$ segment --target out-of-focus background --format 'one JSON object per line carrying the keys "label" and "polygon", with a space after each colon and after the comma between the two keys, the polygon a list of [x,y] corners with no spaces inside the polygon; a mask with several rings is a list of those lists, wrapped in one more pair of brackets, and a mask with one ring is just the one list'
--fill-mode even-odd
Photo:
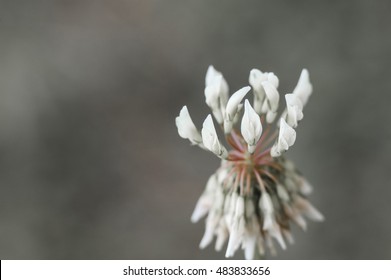
{"label": "out-of-focus background", "polygon": [[[205,223],[190,224],[191,213],[208,177],[218,166],[219,160],[212,155],[191,146],[177,135],[174,119],[183,105],[187,105],[196,125],[200,127],[209,110],[204,103],[204,76],[209,63],[224,73],[232,91],[248,84],[248,72],[253,68],[274,72],[280,77],[280,93],[293,90],[303,66],[309,69],[315,91],[304,111],[305,116],[298,129],[297,142],[286,155],[298,166],[315,188],[310,200],[326,215],[325,223],[310,223],[306,233],[295,230],[296,243],[285,251],[279,250],[278,259],[391,259],[391,124],[390,108],[391,96],[391,1],[180,1],[107,1],[101,0],[79,1],[21,1],[1,0],[0,5],[0,259],[206,259],[223,258],[225,253],[215,253],[212,246],[203,251],[198,249]],[[235,257],[243,258],[239,251]]]}

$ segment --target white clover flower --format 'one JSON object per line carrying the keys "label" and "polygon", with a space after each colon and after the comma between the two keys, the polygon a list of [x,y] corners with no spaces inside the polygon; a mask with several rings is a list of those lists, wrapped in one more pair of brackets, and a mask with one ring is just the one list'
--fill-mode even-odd
{"label": "white clover flower", "polygon": [[201,133],[202,133],[202,138],[204,146],[209,150],[221,158],[226,158],[228,154],[226,149],[220,142],[218,138],[217,133],[215,129],[211,115],[209,114],[207,118],[205,119]]}
{"label": "white clover flower", "polygon": [[247,142],[248,146],[248,151],[252,154],[255,150],[257,143],[261,136],[262,132],[262,125],[260,119],[260,118],[253,108],[251,106],[247,99],[246,101],[245,99],[245,109],[241,124],[241,132],[244,139]]}
{"label": "white clover flower", "polygon": [[[197,203],[191,218],[191,222],[196,222],[206,216],[205,232],[200,243],[200,248],[206,248],[216,236],[215,250],[220,251],[227,242],[226,257],[231,257],[241,248],[246,259],[252,259],[267,252],[273,255],[277,252],[274,243],[279,244],[280,248],[285,249],[287,243],[291,244],[294,242],[290,227],[295,224],[303,230],[307,230],[307,223],[304,217],[314,221],[323,221],[324,217],[307,199],[313,188],[290,161],[282,155],[295,143],[296,133],[294,129],[303,118],[303,108],[312,92],[312,88],[307,70],[303,69],[298,83],[292,94],[285,94],[286,107],[281,114],[276,125],[275,120],[278,114],[279,94],[277,88],[280,80],[272,73],[264,73],[256,69],[250,71],[249,81],[254,93],[254,109],[248,100],[244,100],[244,111],[241,103],[251,87],[243,87],[229,98],[227,83],[220,72],[210,65],[205,80],[205,95],[207,105],[211,108],[213,115],[225,134],[225,139],[232,149],[228,151],[218,138],[211,114],[207,115],[200,134],[191,119],[186,106],[181,111],[176,120],[179,135],[204,149],[209,150],[222,159],[221,165],[209,179],[206,186]],[[272,132],[276,127],[278,131]]]}
{"label": "white clover flower", "polygon": [[190,116],[188,111],[187,106],[183,106],[178,117],[177,116],[175,121],[178,131],[178,133],[182,138],[187,139],[193,144],[198,144],[196,145],[202,144],[202,140],[200,132],[198,131],[193,122]]}

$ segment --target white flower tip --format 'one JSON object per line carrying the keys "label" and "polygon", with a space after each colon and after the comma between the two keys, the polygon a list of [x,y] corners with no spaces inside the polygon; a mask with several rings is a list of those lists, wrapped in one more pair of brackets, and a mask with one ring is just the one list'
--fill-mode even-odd
{"label": "white flower tip", "polygon": [[308,202],[308,204],[306,208],[304,213],[305,213],[308,218],[314,221],[319,222],[323,222],[325,218],[324,217],[322,213],[321,213],[313,206]]}
{"label": "white flower tip", "polygon": [[187,106],[183,106],[180,112],[179,116],[176,117],[175,122],[178,130],[178,134],[183,138],[185,139],[189,139],[192,143],[193,144],[198,144],[202,143],[201,135],[195,126],[192,120],[188,111]]}
{"label": "white flower tip", "polygon": [[258,115],[252,107],[247,99],[245,101],[245,109],[241,124],[241,132],[243,137],[247,143],[251,146],[255,146],[259,139],[260,139],[262,132],[262,126],[259,115]]}
{"label": "white flower tip", "polygon": [[279,80],[277,76],[272,72],[270,72],[269,74],[268,72],[267,79],[276,89],[277,89],[279,85]]}
{"label": "white flower tip", "polygon": [[208,213],[211,206],[211,203],[206,202],[203,196],[202,195],[196,205],[191,217],[191,221],[192,223],[196,223]]}
{"label": "white flower tip", "polygon": [[240,89],[233,94],[228,101],[226,108],[226,115],[225,119],[232,122],[235,116],[238,111],[238,108],[240,103],[246,94],[250,91],[251,87],[247,86]]}
{"label": "white flower tip", "polygon": [[280,121],[280,125],[279,136],[277,140],[273,146],[271,150],[271,155],[272,157],[276,157],[280,156],[282,152],[284,152],[289,149],[289,147],[293,145],[296,139],[296,132],[293,128],[288,125],[284,119],[285,118],[281,118]]}
{"label": "white flower tip", "polygon": [[250,72],[249,78],[249,82],[252,87],[256,90],[259,90],[259,87],[261,87],[261,83],[265,81],[267,81],[271,83],[275,88],[278,88],[279,82],[279,80],[277,76],[272,72],[263,72],[257,69],[252,69]]}
{"label": "white flower tip", "polygon": [[[275,114],[277,113],[279,102],[279,94],[276,87],[269,81],[265,81],[261,83],[264,90],[266,97],[262,105],[261,110],[263,113],[267,113],[271,112]],[[268,119],[274,121],[275,115],[274,116],[270,115]]]}
{"label": "white flower tip", "polygon": [[203,123],[203,127],[201,132],[202,136],[202,140],[205,147],[212,152],[221,158],[225,158],[229,155],[225,147],[220,144],[222,143],[219,142],[217,134],[213,123],[212,116],[209,114]]}
{"label": "white flower tip", "polygon": [[286,94],[285,97],[286,102],[287,106],[287,111],[284,117],[289,125],[294,128],[297,127],[299,121],[303,119],[303,111],[302,113],[303,108],[303,104],[298,95],[294,94]]}
{"label": "white flower tip", "polygon": [[191,217],[191,221],[192,223],[196,223],[204,216],[201,213],[197,212],[195,211],[197,210],[194,210],[192,215]]}
{"label": "white flower tip", "polygon": [[307,195],[311,194],[313,190],[313,188],[309,182],[303,177],[301,177],[301,181],[299,185],[299,189],[302,194]]}
{"label": "white flower tip", "polygon": [[245,239],[243,244],[244,246],[244,252],[245,258],[246,260],[250,260],[254,259],[255,252],[257,240],[257,234],[253,233],[247,233],[247,235]]}
{"label": "white flower tip", "polygon": [[281,119],[280,126],[280,131],[282,135],[281,135],[285,140],[287,143],[289,147],[293,145],[296,139],[296,134],[295,130],[288,125],[284,119]]}
{"label": "white flower tip", "polygon": [[262,85],[264,89],[266,94],[269,96],[279,96],[278,91],[275,85],[271,82],[267,80],[262,82]]}
{"label": "white flower tip", "polygon": [[206,73],[205,81],[205,85],[207,86],[211,84],[215,77],[219,75],[220,74],[222,74],[216,70],[213,65],[209,65],[209,66]]}
{"label": "white flower tip", "polygon": [[282,249],[284,250],[286,249],[286,245],[281,233],[280,227],[278,225],[274,225],[272,230],[268,232],[270,233],[270,235],[276,239]]}
{"label": "white flower tip", "polygon": [[312,84],[311,84],[308,70],[304,68],[301,72],[298,82],[293,92],[293,93],[299,97],[302,102],[303,106],[305,106],[307,102],[309,97],[312,93],[313,89]]}
{"label": "white flower tip", "polygon": [[294,239],[290,231],[285,229],[282,229],[282,233],[284,237],[288,242],[288,243],[292,245],[293,244],[295,243]]}
{"label": "white flower tip", "polygon": [[254,68],[250,71],[249,80],[249,84],[256,89],[259,87],[260,87],[261,83],[264,79],[263,77],[263,73],[259,70]]}
{"label": "white flower tip", "polygon": [[204,237],[201,241],[199,245],[200,250],[201,249],[205,249],[211,242],[212,241]]}
{"label": "white flower tip", "polygon": [[307,224],[304,218],[299,214],[298,214],[294,216],[293,219],[300,228],[304,231],[308,230],[307,229]]}

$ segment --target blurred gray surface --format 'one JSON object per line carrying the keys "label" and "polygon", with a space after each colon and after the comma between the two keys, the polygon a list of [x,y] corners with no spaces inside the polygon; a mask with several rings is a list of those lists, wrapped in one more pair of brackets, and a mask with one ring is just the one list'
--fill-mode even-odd
{"label": "blurred gray surface", "polygon": [[209,112],[203,97],[204,76],[208,65],[212,64],[223,72],[233,91],[246,85],[249,71],[254,67],[275,72],[280,78],[280,89],[282,93],[292,91],[303,66],[309,69],[315,91],[304,111],[305,116],[298,129],[297,142],[288,154],[315,187],[311,200],[326,215],[326,221],[320,224],[310,223],[306,233],[295,230],[296,244],[278,255],[278,259],[391,259],[391,174],[390,170],[391,140],[390,112],[391,90],[391,5],[388,1],[126,1],[1,1],[0,6],[0,259],[205,259],[224,258],[224,253],[215,253],[212,247],[202,251],[197,248],[204,229],[204,223],[190,224],[190,215],[207,179],[220,163],[214,156],[189,145],[177,135],[174,118],[185,103],[199,128]]}

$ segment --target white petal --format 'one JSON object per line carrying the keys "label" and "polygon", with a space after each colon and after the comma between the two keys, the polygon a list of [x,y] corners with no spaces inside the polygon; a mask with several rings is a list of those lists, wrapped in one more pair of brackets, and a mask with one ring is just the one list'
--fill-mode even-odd
{"label": "white petal", "polygon": [[224,127],[225,133],[230,133],[231,129],[232,131],[232,126],[234,122],[234,119],[239,110],[239,105],[242,100],[246,94],[252,89],[248,86],[246,86],[237,91],[232,95],[228,101],[225,112]]}
{"label": "white petal", "polygon": [[292,218],[297,225],[304,231],[306,231],[307,227],[307,224],[305,220],[300,214],[297,214],[292,217]]}
{"label": "white petal", "polygon": [[225,92],[228,93],[228,85],[225,79],[224,78],[222,73],[215,69],[213,65],[210,65],[207,70],[206,76],[205,79],[205,85],[206,87],[214,83],[215,79],[221,77],[222,79],[221,89],[225,94]]}
{"label": "white petal", "polygon": [[232,121],[234,117],[238,110],[238,107],[245,95],[249,92],[251,88],[248,86],[247,86],[240,89],[233,94],[228,101],[226,109],[226,117],[227,119]]}
{"label": "white petal", "polygon": [[277,189],[277,194],[279,198],[285,202],[288,202],[290,199],[289,195],[287,191],[283,185],[279,184],[278,183],[276,187]]}
{"label": "white petal", "polygon": [[270,253],[272,256],[276,256],[277,254],[273,241],[270,235],[269,234],[265,234],[265,239],[267,247],[268,246]]}
{"label": "white petal", "polygon": [[252,69],[250,72],[249,79],[249,83],[253,88],[256,92],[257,91],[261,89],[261,84],[262,82],[267,80],[267,74],[266,74],[261,71],[257,69]]}
{"label": "white petal", "polygon": [[213,239],[215,229],[219,221],[219,218],[216,212],[210,212],[206,221],[205,232],[203,237],[200,243],[199,247],[202,249],[206,248],[212,241]]}
{"label": "white petal", "polygon": [[219,141],[213,122],[211,115],[209,114],[205,120],[203,124],[203,127],[201,132],[202,134],[202,138],[204,146],[209,150],[221,158],[226,158],[228,154],[227,150],[226,149]]}
{"label": "white petal", "polygon": [[220,125],[223,123],[224,112],[228,101],[228,94],[229,90],[228,85],[221,72],[217,71],[213,66],[209,66],[206,76],[205,81],[206,86],[205,89],[205,100],[207,104],[211,109],[214,116]]}
{"label": "white petal", "polygon": [[297,95],[291,94],[286,94],[285,96],[287,107],[287,112],[285,118],[285,119],[288,124],[289,125],[294,128],[297,127],[299,121],[303,118],[303,114],[302,109],[303,111],[303,106],[301,101],[298,97]]}
{"label": "white petal", "polygon": [[285,229],[281,229],[282,233],[284,237],[289,243],[290,244],[294,244],[294,240],[293,236],[290,231]]}
{"label": "white petal", "polygon": [[259,207],[261,210],[264,218],[263,229],[266,230],[270,229],[272,227],[274,219],[274,209],[272,201],[270,195],[265,191],[263,191],[261,197],[259,201]]}
{"label": "white petal", "polygon": [[195,126],[190,116],[186,105],[181,110],[179,115],[175,120],[178,131],[178,133],[181,137],[185,139],[189,139],[193,144],[198,144],[202,143],[202,140],[201,135]]}
{"label": "white petal", "polygon": [[201,249],[205,248],[207,246],[213,241],[213,237],[215,233],[217,227],[222,217],[222,211],[224,200],[224,194],[218,189],[216,192],[214,203],[211,210],[210,211],[206,220],[205,232],[203,237],[199,245]]}
{"label": "white petal", "polygon": [[268,102],[269,110],[276,111],[278,108],[279,98],[279,94],[276,88],[271,82],[267,81],[261,83],[265,91]]}
{"label": "white petal", "polygon": [[213,80],[217,77],[223,75],[220,72],[215,69],[213,65],[210,65],[207,70],[206,76],[205,79],[205,85],[207,86],[211,84],[212,84]]}
{"label": "white petal", "polygon": [[276,239],[279,244],[281,247],[281,248],[285,250],[286,249],[286,245],[281,233],[280,226],[274,221],[273,225],[268,231],[270,235],[271,236]]}
{"label": "white petal", "polygon": [[255,147],[261,136],[262,132],[262,125],[260,119],[258,115],[247,100],[245,100],[245,109],[241,124],[241,132],[243,137],[247,143],[249,147],[249,152],[253,152]]}
{"label": "white petal", "polygon": [[289,147],[293,145],[296,139],[296,133],[294,129],[289,126],[283,118],[280,118],[280,123],[279,136],[276,142],[273,146],[271,150],[271,156],[273,157],[277,157],[281,155],[284,151],[288,150]]}
{"label": "white petal", "polygon": [[304,177],[300,176],[300,182],[298,186],[301,193],[305,195],[309,195],[313,190],[313,187],[311,185]]}
{"label": "white petal", "polygon": [[214,116],[218,122],[219,124],[223,123],[223,114],[221,106],[221,101],[220,101],[222,94],[222,90],[223,78],[220,74],[220,76],[215,77],[211,84],[207,86],[206,87],[204,91],[205,95],[205,101],[212,111]]}
{"label": "white petal", "polygon": [[307,224],[303,217],[299,214],[298,210],[289,206],[286,204],[284,204],[284,210],[287,215],[303,230],[305,231],[307,227]]}
{"label": "white petal", "polygon": [[219,223],[218,227],[216,231],[216,236],[217,236],[216,240],[215,249],[217,251],[221,251],[222,248],[227,239],[229,234],[227,226],[224,219],[221,219]]}
{"label": "white petal", "polygon": [[232,226],[234,218],[236,207],[236,203],[238,196],[239,195],[235,192],[233,192],[228,201],[228,197],[227,196],[226,203],[228,203],[227,208],[226,206],[224,210],[225,212],[225,217],[224,217],[229,230],[230,231],[232,230]]}
{"label": "white petal", "polygon": [[293,94],[297,95],[302,102],[303,106],[305,106],[307,102],[309,97],[312,93],[313,89],[312,85],[310,81],[309,74],[307,69],[303,69],[300,76],[299,80],[293,92]]}
{"label": "white petal", "polygon": [[295,130],[288,125],[285,121],[286,120],[281,119],[280,128],[280,133],[279,137],[285,140],[287,144],[289,147],[293,145],[296,139],[296,134]]}
{"label": "white petal", "polygon": [[261,110],[263,102],[265,97],[265,93],[263,88],[262,86],[262,82],[267,80],[267,73],[262,73],[260,70],[256,69],[252,69],[250,72],[249,79],[249,83],[252,87],[253,88],[254,100],[254,104],[253,102],[254,109],[257,113],[258,114],[262,113],[262,110]]}
{"label": "white petal", "polygon": [[225,180],[227,178],[228,172],[226,168],[221,168],[217,170],[215,174],[216,174],[217,178],[217,182],[220,184],[222,184]]}
{"label": "white petal", "polygon": [[197,222],[207,214],[211,208],[213,204],[215,195],[215,192],[219,185],[215,174],[213,174],[208,180],[206,187],[204,191],[198,201],[191,217],[191,221],[195,223]]}
{"label": "white petal", "polygon": [[324,216],[307,200],[299,196],[298,195],[295,199],[298,206],[306,216],[310,219],[314,221],[324,221]]}
{"label": "white petal", "polygon": [[272,72],[268,72],[270,73],[267,73],[267,80],[277,89],[279,85],[279,80],[277,76]]}
{"label": "white petal", "polygon": [[254,203],[252,199],[247,199],[246,202],[246,227],[245,234],[243,240],[243,244],[245,256],[246,259],[254,259],[255,252],[257,245],[257,238],[261,238],[260,231],[260,226],[255,211],[255,207]]}
{"label": "white petal", "polygon": [[249,81],[250,85],[254,88],[254,90],[258,92],[258,91],[262,92],[262,82],[267,81],[268,81],[276,88],[278,88],[279,84],[279,80],[277,76],[273,73],[271,72],[267,72],[263,73],[263,72],[257,69],[251,69],[249,77]]}
{"label": "white petal", "polygon": [[254,259],[255,252],[257,240],[257,234],[255,233],[249,233],[245,236],[244,243],[244,251],[245,259],[248,260]]}
{"label": "white petal", "polygon": [[234,217],[229,239],[226,253],[226,257],[232,257],[237,249],[239,248],[240,244],[242,241],[245,230],[245,219],[244,215],[245,211],[245,202],[243,197],[240,196],[237,198]]}

